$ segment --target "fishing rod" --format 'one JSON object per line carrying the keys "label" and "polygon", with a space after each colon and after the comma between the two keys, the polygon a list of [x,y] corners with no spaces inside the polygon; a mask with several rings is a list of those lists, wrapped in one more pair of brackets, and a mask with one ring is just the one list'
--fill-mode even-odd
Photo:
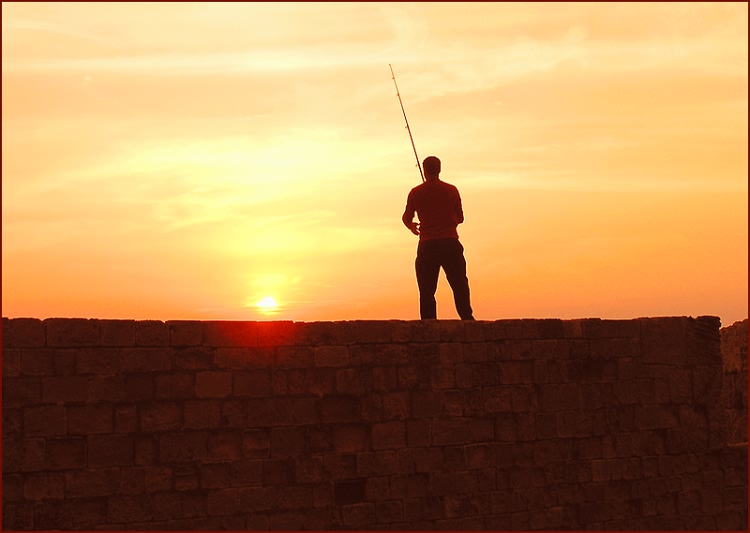
{"label": "fishing rod", "polygon": [[414,152],[415,156],[422,180],[424,183],[425,179],[421,166],[417,153],[412,134],[409,126],[407,117],[404,108],[400,95],[398,87],[393,70],[391,65],[389,64],[397,94],[399,100],[406,124],[406,128],[409,134],[411,142]]}

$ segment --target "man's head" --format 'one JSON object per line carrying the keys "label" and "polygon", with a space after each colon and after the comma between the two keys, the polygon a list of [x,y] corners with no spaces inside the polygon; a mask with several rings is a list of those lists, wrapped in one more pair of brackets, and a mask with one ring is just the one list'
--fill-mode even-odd
{"label": "man's head", "polygon": [[423,165],[424,173],[427,180],[437,179],[441,171],[441,160],[434,156],[429,156],[423,160]]}

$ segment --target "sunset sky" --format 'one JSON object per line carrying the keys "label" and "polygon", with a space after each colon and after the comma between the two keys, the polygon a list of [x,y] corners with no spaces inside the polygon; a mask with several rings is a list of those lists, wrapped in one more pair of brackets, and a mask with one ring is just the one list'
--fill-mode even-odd
{"label": "sunset sky", "polygon": [[[392,63],[420,159],[434,154],[443,160],[442,179],[460,188],[466,221],[458,229],[465,251],[476,319],[679,316],[717,315],[725,326],[748,316],[748,3],[545,3],[2,3],[2,315],[8,317],[294,320],[417,319],[419,314],[414,265],[417,239],[400,223],[408,192],[421,181],[388,64]],[[439,318],[458,318],[443,273],[437,293]]]}

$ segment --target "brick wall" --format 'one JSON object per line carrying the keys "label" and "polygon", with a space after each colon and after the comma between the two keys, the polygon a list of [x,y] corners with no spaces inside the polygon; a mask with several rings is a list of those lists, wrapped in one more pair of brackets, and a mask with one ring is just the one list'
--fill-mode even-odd
{"label": "brick wall", "polygon": [[723,377],[718,318],[677,318],[625,320],[381,321],[323,322],[219,322],[2,319],[3,394],[3,529],[397,529],[747,529],[747,446],[728,445],[717,415]]}
{"label": "brick wall", "polygon": [[748,421],[747,417],[748,395],[748,368],[747,364],[748,350],[748,319],[720,329],[724,376],[720,404],[720,415],[725,417],[726,436],[728,443],[747,443],[747,435]]}

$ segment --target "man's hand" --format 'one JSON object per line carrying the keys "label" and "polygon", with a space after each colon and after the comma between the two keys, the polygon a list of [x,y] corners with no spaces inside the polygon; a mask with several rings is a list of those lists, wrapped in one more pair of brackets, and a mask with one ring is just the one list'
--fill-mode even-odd
{"label": "man's hand", "polygon": [[419,223],[415,222],[411,222],[408,227],[413,234],[418,236],[420,234],[419,227]]}

